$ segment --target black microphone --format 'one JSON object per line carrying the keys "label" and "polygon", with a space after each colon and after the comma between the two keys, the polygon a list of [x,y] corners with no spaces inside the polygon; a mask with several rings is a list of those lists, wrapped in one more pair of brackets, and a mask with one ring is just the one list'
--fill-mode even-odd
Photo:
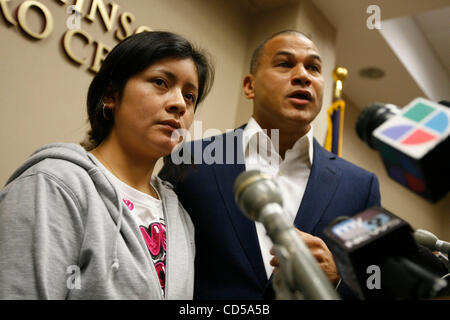
{"label": "black microphone", "polygon": [[[345,219],[341,218],[338,222],[332,224],[324,230],[327,244],[334,256],[339,271],[344,282],[363,299],[427,299],[450,293],[450,287],[444,279],[431,268],[426,267],[422,261],[428,259],[428,255],[423,259],[412,235],[412,229],[408,223],[388,211],[381,208],[373,207],[351,218]],[[428,249],[424,248],[434,259],[433,254]],[[444,268],[441,273],[446,273]]]}
{"label": "black microphone", "polygon": [[432,202],[436,202],[446,195],[450,187],[450,171],[448,167],[450,160],[450,109],[445,107],[446,101],[442,101],[438,104],[422,98],[417,98],[400,110],[399,108],[391,104],[376,103],[368,106],[358,116],[355,127],[359,137],[373,149],[378,150],[389,176],[396,181],[417,194]]}
{"label": "black microphone", "polygon": [[244,213],[252,220],[262,222],[269,236],[274,244],[274,250],[280,261],[280,270],[275,276],[276,278],[282,271],[287,286],[283,284],[279,288],[283,291],[290,291],[291,293],[277,292],[277,296],[292,297],[298,297],[297,290],[307,299],[338,300],[339,297],[326,276],[292,224],[288,222],[283,213],[282,198],[276,183],[270,176],[263,174],[257,170],[242,172],[236,179],[234,185],[234,191],[236,202]]}
{"label": "black microphone", "polygon": [[446,100],[443,100],[439,101],[439,104],[444,105],[448,107],[450,107],[450,101]]}

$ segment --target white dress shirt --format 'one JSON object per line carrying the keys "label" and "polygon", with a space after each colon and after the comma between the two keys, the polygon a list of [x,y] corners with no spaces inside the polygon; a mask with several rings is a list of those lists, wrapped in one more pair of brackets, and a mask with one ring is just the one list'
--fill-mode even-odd
{"label": "white dress shirt", "polygon": [[[258,170],[273,177],[278,185],[280,189],[283,200],[284,213],[289,222],[293,223],[296,216],[306,188],[311,169],[313,158],[313,133],[312,126],[306,135],[297,140],[293,147],[286,151],[284,160],[279,156],[278,132],[271,132],[272,140],[267,136],[267,130],[263,130],[253,117],[251,117],[243,132],[243,149],[244,153],[246,170]],[[273,257],[270,253],[273,243],[266,233],[266,231],[262,223],[256,221],[256,229],[267,276],[269,278],[273,270],[270,261]]]}

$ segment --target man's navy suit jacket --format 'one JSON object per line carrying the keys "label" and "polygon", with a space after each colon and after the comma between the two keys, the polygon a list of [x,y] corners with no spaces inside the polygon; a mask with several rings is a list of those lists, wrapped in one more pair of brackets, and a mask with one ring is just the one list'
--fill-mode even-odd
{"label": "man's navy suit jacket", "polygon": [[[204,164],[174,166],[166,163],[160,173],[160,177],[172,183],[181,203],[190,215],[195,227],[196,254],[195,271],[194,299],[244,299],[248,300],[263,299],[271,282],[267,277],[260,250],[255,224],[242,213],[235,201],[233,190],[233,184],[237,176],[245,170],[242,142],[242,127],[233,132],[185,144],[191,153],[196,148],[211,151],[213,140],[217,148],[215,156],[222,157],[225,163],[226,158],[234,160],[234,164]],[[295,227],[304,232],[323,238],[323,231],[337,216],[352,216],[372,206],[380,206],[379,184],[376,176],[326,151],[314,140],[313,163],[305,192],[294,223]],[[231,139],[235,143],[233,148],[229,148]],[[231,158],[229,154],[231,149],[234,153]]]}

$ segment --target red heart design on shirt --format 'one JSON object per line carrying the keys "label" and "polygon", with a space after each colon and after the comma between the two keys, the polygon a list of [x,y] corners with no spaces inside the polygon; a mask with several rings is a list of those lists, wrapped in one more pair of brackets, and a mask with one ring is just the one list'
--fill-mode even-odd
{"label": "red heart design on shirt", "polygon": [[131,201],[124,198],[123,201],[126,205],[131,212],[134,208],[134,205]]}
{"label": "red heart design on shirt", "polygon": [[140,229],[149,250],[153,258],[155,259],[166,251],[166,229],[164,224],[158,223],[153,223],[147,228],[143,226],[140,226]]}

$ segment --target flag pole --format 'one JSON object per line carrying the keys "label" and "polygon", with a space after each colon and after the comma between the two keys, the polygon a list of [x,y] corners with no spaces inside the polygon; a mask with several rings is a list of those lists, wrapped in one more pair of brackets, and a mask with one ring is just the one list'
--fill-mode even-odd
{"label": "flag pole", "polygon": [[342,67],[338,67],[336,68],[335,68],[332,74],[334,81],[335,81],[333,95],[333,101],[342,100],[343,80],[347,79],[348,72],[346,68]]}
{"label": "flag pole", "polygon": [[348,74],[347,68],[342,67],[338,67],[333,70],[332,76],[335,82],[333,92],[333,103],[329,108],[327,112],[328,124],[328,128],[325,143],[324,145],[325,149],[341,157],[342,151],[342,146],[343,132],[344,120],[345,102],[342,97],[343,85],[343,80],[345,80]]}

